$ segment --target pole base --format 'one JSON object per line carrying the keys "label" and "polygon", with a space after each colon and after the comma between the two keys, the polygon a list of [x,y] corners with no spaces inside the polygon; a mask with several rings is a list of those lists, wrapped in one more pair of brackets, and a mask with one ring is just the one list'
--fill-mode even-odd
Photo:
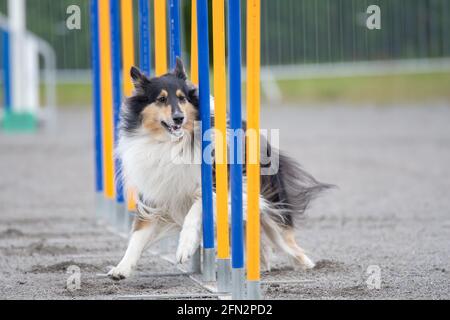
{"label": "pole base", "polygon": [[245,297],[245,272],[243,268],[233,268],[232,271],[232,299],[235,300],[243,300]]}
{"label": "pole base", "polygon": [[190,269],[192,273],[199,274],[201,273],[201,248],[199,247],[194,254],[191,259],[191,265]]}
{"label": "pole base", "polygon": [[37,131],[38,126],[38,122],[36,116],[30,113],[24,112],[14,112],[10,111],[5,113],[2,122],[2,128],[4,132],[11,133],[33,133]]}
{"label": "pole base", "polygon": [[104,203],[103,218],[106,223],[113,227],[114,227],[115,217],[115,203],[113,199],[105,198]]}
{"label": "pole base", "polygon": [[231,269],[231,260],[229,259],[218,259],[217,264],[218,264],[217,269],[217,282],[218,292],[221,293],[227,293],[231,292],[232,288]]}
{"label": "pole base", "polygon": [[105,205],[106,198],[105,200],[104,195],[102,192],[98,192],[96,193],[95,202],[95,214],[97,221],[101,221],[104,217]]}
{"label": "pole base", "polygon": [[126,223],[124,232],[129,235],[132,229],[135,215],[136,214],[132,211],[128,211],[130,210],[126,209],[125,214],[125,219]]}
{"label": "pole base", "polygon": [[260,281],[247,281],[247,299],[250,300],[262,300],[262,296],[261,291]]}
{"label": "pole base", "polygon": [[123,232],[124,228],[125,220],[125,204],[122,202],[116,202],[114,208],[114,229],[118,232]]}
{"label": "pole base", "polygon": [[213,248],[209,249],[203,249],[203,278],[205,282],[212,282],[216,280],[215,267],[215,250],[216,249]]}

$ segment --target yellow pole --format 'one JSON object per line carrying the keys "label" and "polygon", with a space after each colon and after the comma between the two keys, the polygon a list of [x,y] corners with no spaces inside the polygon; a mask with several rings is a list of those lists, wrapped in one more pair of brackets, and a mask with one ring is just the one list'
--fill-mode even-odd
{"label": "yellow pole", "polygon": [[247,194],[248,198],[247,209],[247,281],[260,281],[260,217],[259,204],[260,182],[260,121],[259,117],[260,113],[260,0],[247,0],[247,129],[249,133],[247,136]]}
{"label": "yellow pole", "polygon": [[155,35],[155,70],[156,76],[161,76],[167,72],[167,44],[166,23],[167,19],[166,8],[166,0],[154,0],[154,13]]}
{"label": "yellow pole", "polygon": [[[134,50],[135,46],[134,41],[133,14],[133,0],[121,0],[121,24],[122,44],[122,50],[123,74],[122,72],[123,91],[125,96],[131,96],[133,89],[133,85],[130,77],[129,72],[134,63],[135,52]],[[136,207],[134,191],[130,189],[127,192],[127,206],[129,211],[135,211]]]}
{"label": "yellow pole", "polygon": [[101,97],[102,119],[103,158],[104,164],[104,187],[105,197],[108,199],[114,200],[115,195],[114,180],[114,158],[113,154],[114,136],[113,100],[112,95],[112,72],[111,49],[110,18],[110,7],[109,0],[99,0],[100,40],[101,76]]}
{"label": "yellow pole", "polygon": [[217,237],[218,259],[226,259],[230,258],[229,237],[228,206],[228,185],[227,162],[227,141],[226,137],[227,133],[226,98],[226,76],[225,53],[225,21],[224,0],[213,0],[212,6],[213,14],[213,48],[214,70],[214,85],[215,107],[215,124],[216,132],[215,136],[216,150],[216,189]]}
{"label": "yellow pole", "polygon": [[132,0],[121,0],[121,24],[122,44],[123,71],[123,90],[125,96],[129,96],[132,94],[133,86],[129,73],[130,69],[134,64],[134,59],[135,55],[134,48],[133,14],[133,4]]}
{"label": "yellow pole", "polygon": [[198,85],[198,36],[197,31],[198,33],[197,26],[197,2],[196,0],[192,0],[191,5],[192,5],[191,16],[191,81],[196,85]]}

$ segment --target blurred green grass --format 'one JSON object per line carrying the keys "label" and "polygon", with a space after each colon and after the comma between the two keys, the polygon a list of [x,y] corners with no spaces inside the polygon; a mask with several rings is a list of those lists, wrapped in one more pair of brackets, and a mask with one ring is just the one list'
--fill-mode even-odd
{"label": "blurred green grass", "polygon": [[[283,80],[277,81],[283,97],[283,102],[290,103],[324,103],[339,102],[357,105],[370,103],[377,104],[406,103],[422,103],[435,100],[450,100],[450,73],[431,73],[429,74],[416,74],[360,77],[294,80]],[[57,87],[57,106],[62,107],[71,107],[90,106],[92,102],[92,89],[89,83],[64,84],[60,83]]]}
{"label": "blurred green grass", "polygon": [[[90,83],[58,83],[56,86],[56,103],[58,107],[87,107],[92,105],[92,88]],[[45,90],[43,85],[41,85],[40,90],[41,94],[40,95],[42,101],[45,101],[44,94]]]}
{"label": "blurred green grass", "polygon": [[297,80],[293,81],[278,81],[278,82],[284,101],[291,102],[341,102],[353,104],[364,104],[368,103],[381,104],[400,103],[423,102],[435,100],[450,100],[450,73],[432,73],[426,74],[391,75],[383,76],[359,77]]}

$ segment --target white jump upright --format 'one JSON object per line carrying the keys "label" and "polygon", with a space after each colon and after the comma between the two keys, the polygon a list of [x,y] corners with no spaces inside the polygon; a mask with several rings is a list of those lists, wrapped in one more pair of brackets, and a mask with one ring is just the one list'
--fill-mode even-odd
{"label": "white jump upright", "polygon": [[[38,74],[39,70],[38,60],[36,56],[37,51],[37,46],[35,42],[27,38],[26,29],[26,21],[25,0],[8,0],[8,12],[13,54],[11,58],[14,69],[12,76],[13,95],[12,96],[13,110],[19,113],[27,112],[36,114],[38,106]],[[25,96],[23,93],[24,91],[28,93]]]}
{"label": "white jump upright", "polygon": [[[8,18],[0,14],[0,25],[7,30],[10,44],[9,49],[9,57],[11,74],[10,77],[10,105],[3,115],[1,126],[4,131],[18,132],[34,132],[37,128],[38,119],[46,120],[50,123],[54,121],[55,105],[55,88],[56,58],[54,50],[49,44],[26,29],[26,0],[8,0],[7,4],[8,12]],[[39,56],[42,56],[44,63],[43,82],[45,85],[45,110],[41,109],[39,84],[41,83],[40,78]]]}

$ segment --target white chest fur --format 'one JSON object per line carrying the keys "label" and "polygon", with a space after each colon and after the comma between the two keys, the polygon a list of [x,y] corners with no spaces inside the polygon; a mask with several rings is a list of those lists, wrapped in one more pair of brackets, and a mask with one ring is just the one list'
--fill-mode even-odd
{"label": "white chest fur", "polygon": [[165,215],[179,225],[183,223],[184,219],[201,187],[201,167],[195,160],[201,151],[199,144],[193,149],[192,140],[187,135],[177,142],[170,141],[166,142],[153,141],[148,135],[122,136],[119,142],[117,152],[122,162],[122,175],[126,187],[134,187],[146,203],[158,210],[158,214]]}

